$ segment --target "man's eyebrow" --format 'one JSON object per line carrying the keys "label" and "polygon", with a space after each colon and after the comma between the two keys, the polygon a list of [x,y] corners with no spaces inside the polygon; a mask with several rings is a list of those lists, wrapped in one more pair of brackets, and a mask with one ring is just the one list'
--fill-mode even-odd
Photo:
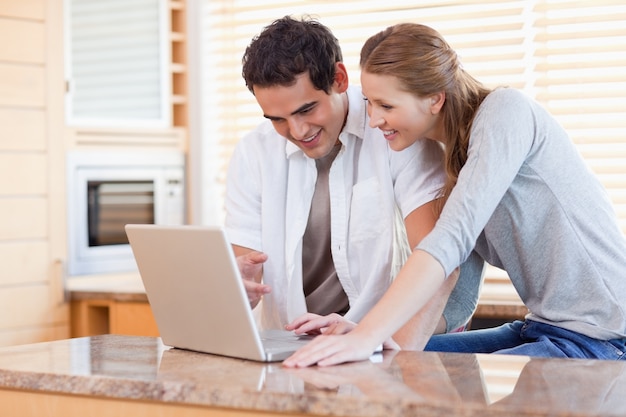
{"label": "man's eyebrow", "polygon": [[315,101],[313,102],[306,103],[290,114],[293,115],[309,109],[317,104],[317,102]]}
{"label": "man's eyebrow", "polygon": [[[290,114],[290,115],[294,115],[300,113],[309,109],[317,104],[317,100],[312,102],[306,103],[301,106],[291,113]],[[283,117],[279,117],[265,114],[262,116],[270,120],[279,120]]]}

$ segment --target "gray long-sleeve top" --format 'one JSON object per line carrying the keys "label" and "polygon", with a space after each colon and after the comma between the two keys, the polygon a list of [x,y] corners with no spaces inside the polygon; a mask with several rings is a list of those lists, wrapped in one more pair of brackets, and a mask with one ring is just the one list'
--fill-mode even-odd
{"label": "gray long-sleeve top", "polygon": [[527,318],[554,325],[600,339],[626,338],[626,240],[619,227],[613,207],[602,185],[588,168],[563,128],[537,103],[514,89],[498,89],[490,94],[479,108],[472,127],[467,161],[434,229],[417,247],[434,256],[443,266],[447,274],[464,261],[473,249],[488,262],[507,271],[518,293],[530,312]]}

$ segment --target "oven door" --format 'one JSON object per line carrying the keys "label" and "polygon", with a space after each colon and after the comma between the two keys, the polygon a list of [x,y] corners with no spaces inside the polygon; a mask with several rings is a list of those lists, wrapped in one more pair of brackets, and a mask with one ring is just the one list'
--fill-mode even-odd
{"label": "oven door", "polygon": [[155,224],[155,180],[87,180],[87,235],[89,248],[122,245],[129,244],[124,228],[125,225],[130,223],[139,224]]}
{"label": "oven door", "polygon": [[77,275],[118,272],[135,272],[137,267],[123,227],[127,224],[138,223],[183,224],[183,216],[182,169],[114,167],[87,168],[83,167],[74,173],[71,204],[68,208],[68,247],[69,251],[68,270],[69,275]]}
{"label": "oven door", "polygon": [[184,170],[184,154],[177,152],[154,152],[74,151],[68,153],[67,164],[67,238],[68,250],[67,273],[71,276],[123,272],[137,272],[137,267],[123,227],[127,224],[183,224],[185,215]]}

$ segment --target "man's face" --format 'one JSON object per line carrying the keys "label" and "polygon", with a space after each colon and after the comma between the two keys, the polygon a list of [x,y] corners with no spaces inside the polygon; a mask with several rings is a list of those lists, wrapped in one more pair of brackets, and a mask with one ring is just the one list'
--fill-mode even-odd
{"label": "man's face", "polygon": [[343,94],[347,88],[347,77],[344,66],[340,65],[337,70],[342,72],[337,75],[329,95],[322,90],[315,89],[307,72],[296,77],[296,83],[290,86],[254,87],[254,94],[266,118],[272,121],[274,128],[278,133],[297,146],[310,158],[317,159],[328,155],[337,141],[347,115],[347,97]]}

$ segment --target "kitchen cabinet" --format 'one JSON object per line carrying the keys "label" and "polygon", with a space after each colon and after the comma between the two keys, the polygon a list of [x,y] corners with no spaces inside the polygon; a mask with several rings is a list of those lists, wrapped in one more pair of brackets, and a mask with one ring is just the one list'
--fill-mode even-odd
{"label": "kitchen cabinet", "polygon": [[91,336],[110,333],[115,334],[145,336],[158,336],[158,330],[148,301],[120,301],[109,299],[90,299],[88,300],[76,300],[71,302],[71,337]]}
{"label": "kitchen cabinet", "polygon": [[145,336],[158,336],[158,329],[142,284],[139,276],[132,274],[125,274],[72,279],[68,281],[67,287],[70,300],[70,319],[71,337],[91,336],[111,333],[115,334]]}

